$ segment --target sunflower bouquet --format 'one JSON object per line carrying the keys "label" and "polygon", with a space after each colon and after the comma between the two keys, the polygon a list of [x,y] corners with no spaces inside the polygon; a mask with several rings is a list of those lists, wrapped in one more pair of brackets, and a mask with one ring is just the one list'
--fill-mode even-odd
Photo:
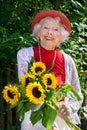
{"label": "sunflower bouquet", "polygon": [[[47,70],[45,64],[42,62],[35,62],[33,57],[28,65],[28,70],[20,79],[20,83],[18,84],[9,84],[5,86],[2,92],[3,93],[3,97],[6,101],[6,102],[10,104],[11,108],[16,107],[17,107],[17,111],[19,115],[20,120],[23,121],[25,112],[29,111],[29,110],[33,111],[31,113],[30,119],[33,125],[37,123],[40,119],[42,121],[42,125],[48,130],[52,130],[51,129],[57,115],[58,105],[58,100],[59,100],[67,95],[68,92],[69,97],[75,98],[76,100],[80,100],[80,98],[76,91],[73,87],[68,84],[64,84],[57,88],[58,84],[58,80],[55,76],[54,73],[49,72],[49,71],[52,66]],[[72,130],[81,130],[77,126],[71,123],[69,119],[66,118],[65,121],[71,129]],[[39,106],[38,109],[37,108],[36,110],[37,106]]]}

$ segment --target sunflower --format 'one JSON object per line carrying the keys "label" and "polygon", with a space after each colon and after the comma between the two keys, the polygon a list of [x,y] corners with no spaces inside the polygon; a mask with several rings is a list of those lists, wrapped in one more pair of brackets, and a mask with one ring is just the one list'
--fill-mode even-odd
{"label": "sunflower", "polygon": [[35,79],[35,76],[27,72],[22,76],[21,77],[21,82],[22,86],[27,86],[27,85],[30,81],[31,80]]}
{"label": "sunflower", "polygon": [[11,104],[11,105],[15,105],[18,101],[20,97],[20,93],[17,88],[16,86],[8,85],[7,87],[6,85],[2,92],[3,93],[3,97],[6,101],[7,102]]}
{"label": "sunflower", "polygon": [[26,95],[32,103],[36,104],[41,103],[42,103],[45,97],[44,91],[41,85],[40,84],[40,83],[35,82],[33,83],[29,83],[26,88]]}
{"label": "sunflower", "polygon": [[45,86],[47,88],[53,88],[53,89],[57,87],[58,83],[58,81],[54,74],[50,73],[45,74],[42,78],[42,82]]}
{"label": "sunflower", "polygon": [[34,62],[32,67],[31,68],[31,72],[35,75],[40,75],[46,71],[46,67],[44,63],[42,62]]}

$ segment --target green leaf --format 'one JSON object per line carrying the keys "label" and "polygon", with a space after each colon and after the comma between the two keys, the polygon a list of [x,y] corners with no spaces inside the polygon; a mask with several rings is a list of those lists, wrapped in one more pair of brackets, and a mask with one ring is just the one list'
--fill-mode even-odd
{"label": "green leaf", "polygon": [[31,109],[32,103],[28,101],[23,103],[25,104],[24,105],[25,111],[29,111]]}
{"label": "green leaf", "polygon": [[23,106],[23,102],[21,100],[18,105],[17,111],[20,112]]}
{"label": "green leaf", "polygon": [[73,99],[80,101],[81,99],[81,98],[78,93],[74,87],[68,84],[64,84],[62,85],[57,89],[57,93],[60,94],[61,97],[67,96],[71,98],[75,98]]}
{"label": "green leaf", "polygon": [[[18,111],[19,113],[24,106],[24,108],[25,112],[29,111],[31,108],[32,103],[28,101],[20,101],[18,105]],[[26,106],[26,107],[25,108],[25,106]]]}
{"label": "green leaf", "polygon": [[31,67],[35,61],[34,57],[31,57],[31,59],[29,63],[28,64],[28,72],[29,72]]}
{"label": "green leaf", "polygon": [[78,93],[76,89],[70,85],[68,83],[66,86],[70,88],[70,90],[68,94],[69,96],[70,94],[70,97],[75,99],[79,101],[81,100],[81,98]]}
{"label": "green leaf", "polygon": [[48,104],[44,107],[43,112],[42,123],[45,128],[50,129],[51,129],[53,124],[56,117],[57,112],[55,108],[52,106]]}
{"label": "green leaf", "polygon": [[32,112],[30,118],[31,121],[33,125],[37,123],[42,117],[42,112],[39,108],[39,110],[35,111]]}
{"label": "green leaf", "polygon": [[53,94],[54,96],[54,90],[55,89],[51,88],[45,91],[46,95],[46,100],[50,100],[52,97]]}
{"label": "green leaf", "polygon": [[28,102],[26,102],[20,101],[18,105],[17,113],[18,112],[19,113],[19,117],[21,120],[22,121],[23,121],[25,112],[29,111],[31,107],[32,103]]}
{"label": "green leaf", "polygon": [[46,72],[48,72],[54,67],[54,63],[52,63],[48,68]]}
{"label": "green leaf", "polygon": [[21,101],[18,105],[18,107],[17,111],[19,115],[20,120],[23,121],[25,112],[24,107],[22,102]]}

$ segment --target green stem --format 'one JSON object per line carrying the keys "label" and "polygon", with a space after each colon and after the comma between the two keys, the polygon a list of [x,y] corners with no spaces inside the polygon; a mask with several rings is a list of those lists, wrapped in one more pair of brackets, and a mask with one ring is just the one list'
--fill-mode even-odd
{"label": "green stem", "polygon": [[67,118],[64,119],[65,121],[71,129],[72,130],[81,130],[78,126],[74,124]]}
{"label": "green stem", "polygon": [[[72,130],[81,130],[79,127],[71,122],[70,119],[66,118],[64,118],[64,120],[66,123],[71,129]],[[55,103],[52,99],[52,102],[54,106],[58,111],[59,107],[56,102]]]}

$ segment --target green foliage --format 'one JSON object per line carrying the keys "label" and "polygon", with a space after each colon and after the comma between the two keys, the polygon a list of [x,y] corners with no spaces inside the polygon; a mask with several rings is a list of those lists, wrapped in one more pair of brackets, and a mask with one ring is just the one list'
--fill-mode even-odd
{"label": "green foliage", "polygon": [[[37,12],[38,11],[44,9],[52,7],[49,1],[44,1],[44,5],[43,7],[43,3],[37,0],[35,1],[29,0],[25,0],[17,1],[19,0],[13,1],[15,0],[7,1],[3,1],[5,0],[1,1],[0,2],[0,10],[1,8],[0,15],[1,18],[0,23],[0,41],[0,59],[10,60],[8,61],[11,63],[16,63],[16,54],[19,49],[23,47],[34,45],[36,44],[36,40],[31,34],[31,24],[32,18]],[[40,8],[37,7],[41,6],[40,7]],[[35,6],[36,4],[36,8]]]}
{"label": "green foliage", "polygon": [[67,53],[72,56],[76,64],[76,68],[77,67],[80,79],[81,85],[83,87],[85,86],[85,82],[86,82],[84,77],[82,73],[83,71],[87,70],[87,32],[86,34],[87,28],[87,16],[86,18],[87,14],[87,7],[86,9],[87,1],[85,0],[84,0],[81,2],[80,2],[76,0],[70,0],[72,1],[67,0],[69,1],[65,3],[63,7],[62,6],[62,5],[64,1],[63,0],[60,4],[60,10],[64,12],[65,12],[66,16],[67,14],[71,22],[71,25],[72,29],[70,37],[65,43],[61,44],[61,47],[60,48],[64,50]]}
{"label": "green foliage", "polygon": [[71,32],[70,37],[65,43],[61,44],[61,47],[60,48],[64,50],[64,51],[70,55],[71,55],[74,60],[75,61],[79,76],[80,80],[81,87],[84,98],[84,101],[79,113],[81,114],[82,121],[81,119],[82,125],[81,123],[81,128],[84,129],[84,127],[87,127],[86,124],[87,126],[87,117],[85,117],[85,116],[87,112],[87,111],[82,111],[85,107],[87,103],[85,100],[87,100],[87,95],[86,91],[87,83],[87,78],[85,77],[84,77],[83,73],[86,69],[87,71],[87,7],[86,9],[87,1],[85,0],[84,0],[80,2],[76,0],[70,0],[72,1],[67,0],[69,1],[65,2],[64,6],[62,8],[63,0],[60,5],[60,10],[62,10],[67,15],[68,15],[69,18],[71,22],[72,31]]}

